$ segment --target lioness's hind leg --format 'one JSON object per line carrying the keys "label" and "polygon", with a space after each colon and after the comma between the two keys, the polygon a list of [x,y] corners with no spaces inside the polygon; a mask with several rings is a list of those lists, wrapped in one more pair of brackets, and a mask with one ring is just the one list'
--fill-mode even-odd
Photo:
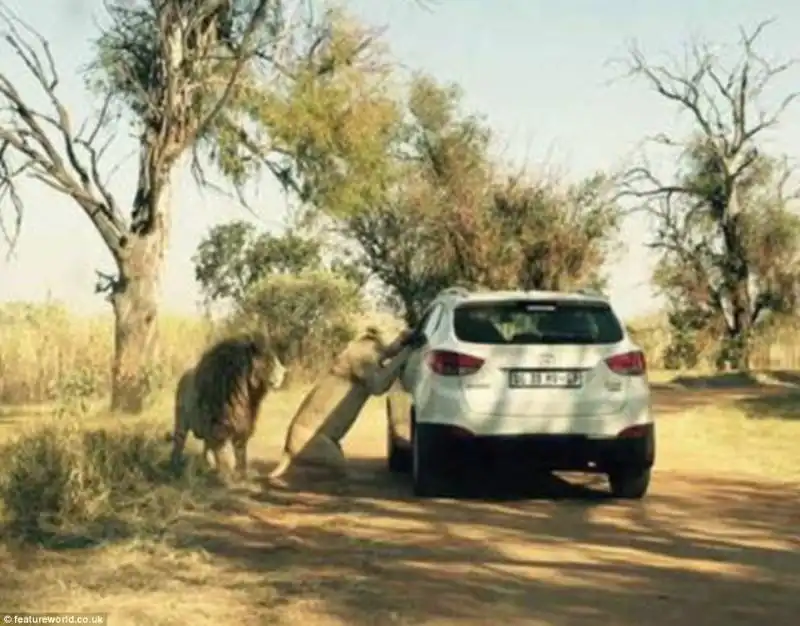
{"label": "lioness's hind leg", "polygon": [[347,476],[348,472],[347,467],[347,462],[340,444],[324,435],[318,434],[310,444],[304,456],[306,461],[314,465],[321,465],[331,469],[341,476]]}

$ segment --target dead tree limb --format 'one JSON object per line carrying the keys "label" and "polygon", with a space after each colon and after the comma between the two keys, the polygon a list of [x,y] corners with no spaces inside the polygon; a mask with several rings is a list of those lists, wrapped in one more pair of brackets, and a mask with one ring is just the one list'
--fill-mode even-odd
{"label": "dead tree limb", "polygon": [[29,72],[46,103],[34,108],[23,96],[5,73],[0,72],[0,188],[0,199],[8,199],[14,211],[16,232],[2,231],[12,249],[22,221],[24,209],[18,188],[20,178],[29,177],[75,200],[92,222],[113,255],[118,255],[125,230],[124,219],[114,199],[100,175],[99,163],[108,144],[108,138],[99,139],[113,117],[106,101],[89,129],[86,123],[76,132],[69,112],[58,96],[59,77],[49,43],[42,36],[4,5],[0,5],[0,23],[4,29],[3,41]]}
{"label": "dead tree limb", "polygon": [[[772,20],[759,23],[751,32],[740,28],[739,46],[741,54],[730,68],[721,59],[718,51],[708,42],[694,41],[687,48],[684,63],[673,61],[663,64],[654,64],[647,59],[637,44],[631,44],[627,76],[642,79],[657,93],[692,117],[697,133],[683,140],[661,133],[651,138],[654,142],[681,150],[681,156],[700,146],[707,152],[706,157],[717,167],[724,187],[732,192],[736,182],[758,159],[757,139],[767,131],[775,129],[786,110],[800,98],[800,92],[795,91],[785,95],[774,106],[767,108],[761,105],[762,98],[775,80],[795,67],[796,61],[771,62],[758,52],[756,44]],[[683,182],[666,184],[658,180],[648,166],[642,165],[629,170],[624,192],[629,196],[646,200],[661,195],[697,196],[703,192],[697,186]]]}

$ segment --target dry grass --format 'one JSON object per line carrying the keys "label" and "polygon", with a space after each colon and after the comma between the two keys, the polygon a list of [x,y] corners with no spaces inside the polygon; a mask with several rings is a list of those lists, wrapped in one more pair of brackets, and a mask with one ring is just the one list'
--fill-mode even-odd
{"label": "dry grass", "polygon": [[[748,401],[689,410],[664,419],[659,426],[659,472],[665,472],[673,470],[719,476],[749,476],[777,482],[800,483],[800,456],[797,452],[797,443],[800,439],[800,394],[759,399],[760,409],[758,419],[754,419]],[[781,406],[789,401],[796,407],[794,419],[787,419]]]}
{"label": "dry grass", "polygon": [[[11,303],[0,306],[0,405],[51,402],[69,402],[79,398],[101,395],[108,389],[113,345],[113,322],[110,315],[83,317],[74,315],[58,303],[44,304]],[[161,316],[159,329],[161,341],[159,358],[149,373],[156,388],[179,375],[182,370],[195,359],[205,345],[210,332],[210,326],[201,319]]]}
{"label": "dry grass", "polygon": [[[796,453],[796,443],[800,438],[800,373],[782,370],[764,370],[745,373],[674,372],[657,370],[649,372],[649,381],[658,388],[657,397],[675,398],[675,402],[668,400],[656,411],[668,414],[660,423],[659,442],[662,451],[660,467],[666,470],[672,469],[750,475],[775,481],[800,481],[800,458]],[[675,413],[667,409],[671,404],[675,404]]]}

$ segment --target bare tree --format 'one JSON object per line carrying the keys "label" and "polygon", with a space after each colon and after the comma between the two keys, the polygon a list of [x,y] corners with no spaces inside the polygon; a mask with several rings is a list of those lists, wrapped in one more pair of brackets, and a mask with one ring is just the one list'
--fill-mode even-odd
{"label": "bare tree", "polygon": [[[112,408],[129,413],[142,409],[145,370],[156,345],[156,323],[163,259],[170,229],[170,209],[167,205],[168,185],[177,161],[214,123],[238,85],[247,77],[254,58],[275,60],[292,28],[277,2],[269,0],[136,0],[132,1],[108,0],[105,6],[112,23],[101,35],[112,78],[98,115],[78,128],[58,94],[59,76],[48,42],[3,5],[0,15],[5,29],[5,42],[34,79],[45,97],[39,108],[26,101],[7,75],[0,72],[0,96],[4,113],[0,125],[0,194],[12,203],[18,227],[23,209],[18,190],[19,179],[27,176],[73,199],[89,218],[114,259],[117,274],[103,278],[98,288],[107,292],[115,315],[115,354],[113,366]],[[109,124],[114,120],[112,102],[124,96],[135,116],[139,149],[137,188],[130,204],[123,208],[110,192],[100,167],[108,144]]]}
{"label": "bare tree", "polygon": [[688,45],[684,61],[660,65],[649,62],[637,46],[631,47],[629,75],[644,80],[654,91],[691,118],[695,132],[684,138],[661,133],[651,140],[660,146],[677,150],[678,167],[674,176],[664,180],[645,162],[628,172],[624,193],[637,199],[654,222],[656,232],[651,246],[661,252],[671,289],[679,286],[691,305],[722,321],[727,335],[729,365],[747,368],[752,331],[761,314],[777,308],[776,285],[787,286],[786,276],[777,281],[755,271],[764,263],[755,258],[757,244],[774,235],[764,230],[764,220],[754,219],[760,211],[782,216],[787,200],[784,190],[789,178],[789,169],[760,152],[762,137],[777,126],[782,115],[798,97],[797,91],[784,95],[769,109],[761,104],[776,80],[793,68],[793,62],[772,63],[758,52],[755,45],[770,22],[762,22],[751,31],[740,29],[739,58],[728,68],[715,48],[705,41]]}

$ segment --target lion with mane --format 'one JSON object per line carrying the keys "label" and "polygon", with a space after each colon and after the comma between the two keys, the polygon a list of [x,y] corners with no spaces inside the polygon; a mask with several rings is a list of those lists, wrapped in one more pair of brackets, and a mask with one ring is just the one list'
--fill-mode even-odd
{"label": "lion with mane", "polygon": [[175,399],[174,431],[166,437],[173,442],[171,461],[173,468],[181,464],[184,449],[189,432],[204,442],[204,458],[210,463],[210,454],[218,470],[225,475],[229,469],[221,454],[225,445],[230,441],[234,452],[236,473],[241,477],[247,476],[247,445],[254,432],[261,404],[269,389],[279,389],[285,381],[286,370],[263,334],[255,333],[221,340],[207,349],[194,367],[186,371],[178,382]]}

